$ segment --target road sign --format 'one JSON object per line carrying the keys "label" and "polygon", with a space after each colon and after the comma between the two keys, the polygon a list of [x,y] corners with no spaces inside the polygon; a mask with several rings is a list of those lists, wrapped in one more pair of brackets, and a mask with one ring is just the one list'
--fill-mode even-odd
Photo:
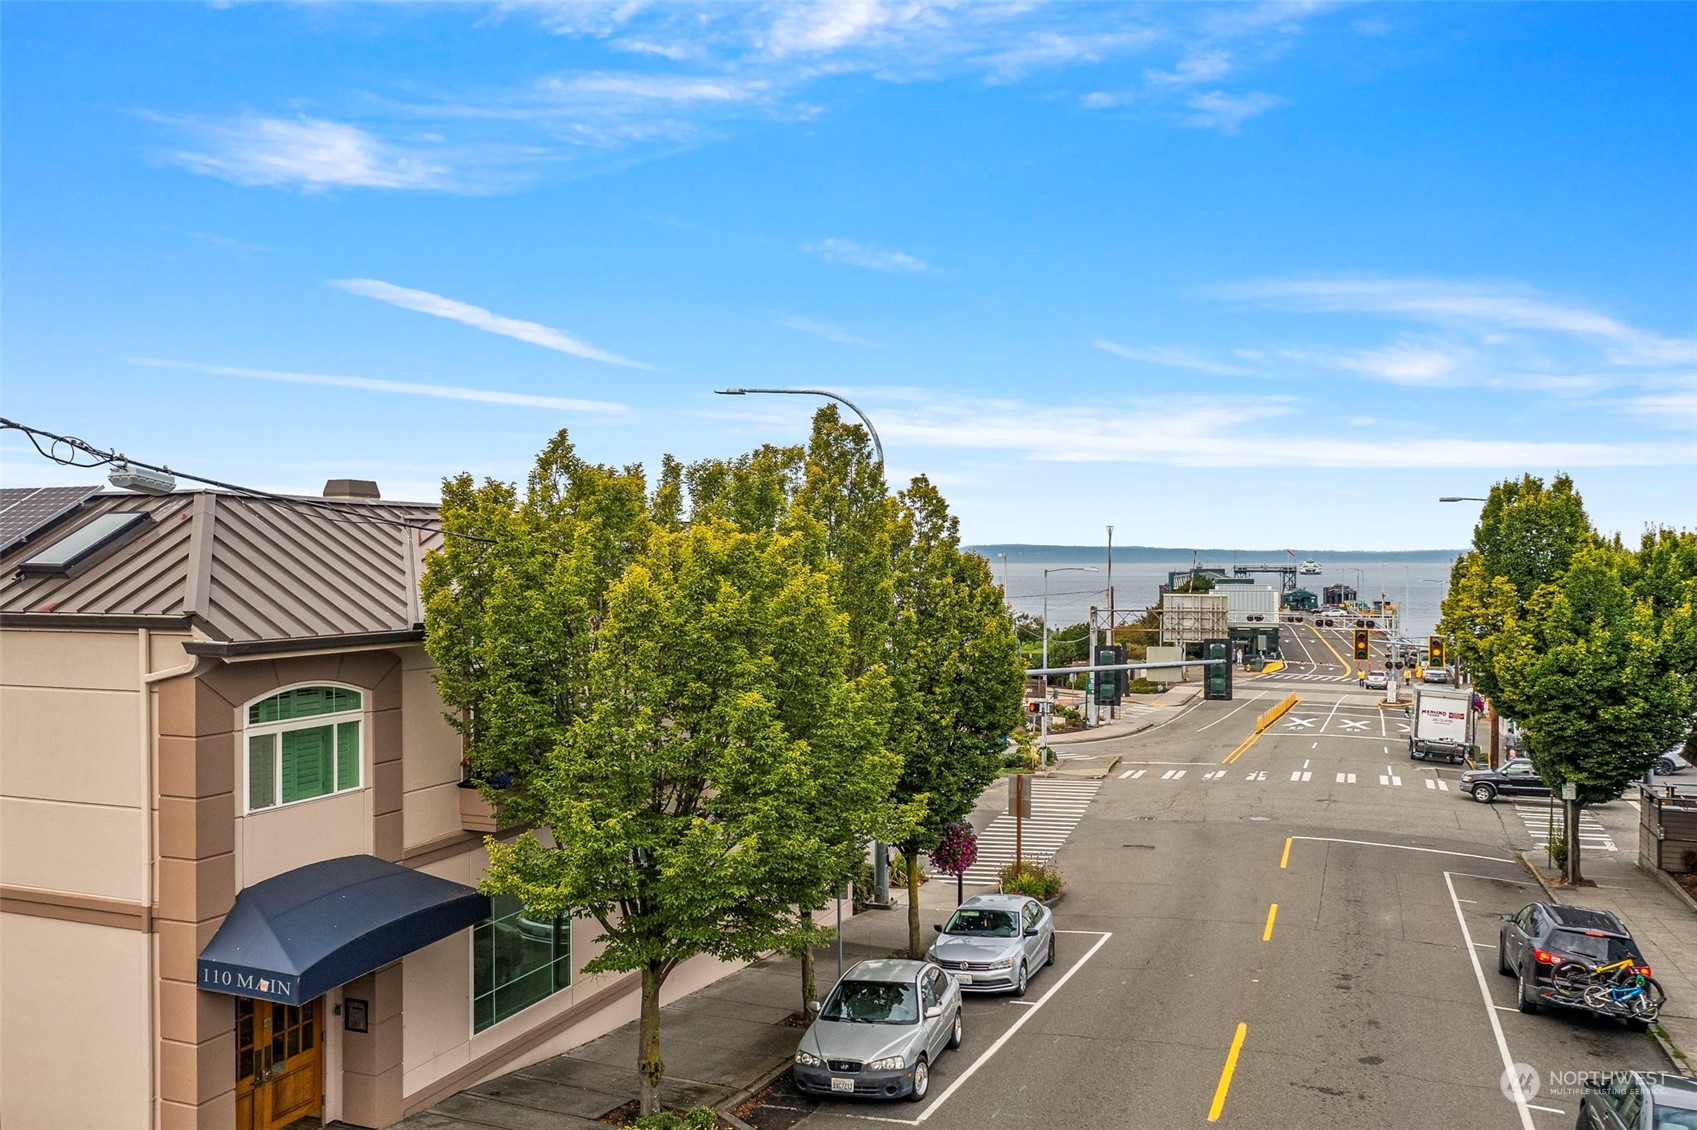
{"label": "road sign", "polygon": [[1572,801],[1578,799],[1578,791],[1576,783],[1568,782],[1563,785],[1561,791],[1561,798],[1565,801]]}

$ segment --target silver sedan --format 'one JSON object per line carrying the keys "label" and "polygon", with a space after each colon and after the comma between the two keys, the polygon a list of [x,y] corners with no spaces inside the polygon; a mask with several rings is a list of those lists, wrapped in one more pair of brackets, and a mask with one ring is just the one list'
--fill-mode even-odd
{"label": "silver sedan", "polygon": [[1024,996],[1031,973],[1040,966],[1051,965],[1055,958],[1055,934],[1051,911],[1033,898],[1014,894],[990,894],[971,897],[959,906],[946,924],[936,927],[939,935],[927,957],[951,974],[966,991],[1010,992],[1017,996]]}
{"label": "silver sedan", "polygon": [[791,1078],[803,1094],[922,1099],[928,1091],[930,1066],[945,1049],[959,1048],[962,1038],[960,987],[934,964],[910,960],[871,960],[860,962],[845,973],[822,1004],[813,1002],[816,1019],[805,1033],[794,1056]]}

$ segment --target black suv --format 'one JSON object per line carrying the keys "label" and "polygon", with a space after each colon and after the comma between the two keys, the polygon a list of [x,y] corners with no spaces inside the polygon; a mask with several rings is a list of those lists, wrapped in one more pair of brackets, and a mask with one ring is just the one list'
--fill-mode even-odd
{"label": "black suv", "polygon": [[1482,803],[1490,803],[1499,795],[1549,796],[1550,789],[1537,773],[1530,758],[1512,758],[1495,770],[1484,768],[1469,770],[1460,776],[1460,789]]}
{"label": "black suv", "polygon": [[1630,957],[1646,978],[1651,974],[1625,926],[1613,913],[1542,902],[1528,905],[1517,914],[1505,917],[1499,935],[1499,973],[1519,979],[1518,1005],[1522,1013],[1536,1012],[1541,1003],[1583,1008],[1576,998],[1559,995],[1552,989],[1552,973],[1556,967],[1567,961],[1579,961],[1591,967],[1615,963]]}
{"label": "black suv", "polygon": [[1697,1130],[1697,1081],[1674,1075],[1634,1071],[1622,1071],[1607,1079],[1587,1080],[1577,1123],[1578,1130]]}

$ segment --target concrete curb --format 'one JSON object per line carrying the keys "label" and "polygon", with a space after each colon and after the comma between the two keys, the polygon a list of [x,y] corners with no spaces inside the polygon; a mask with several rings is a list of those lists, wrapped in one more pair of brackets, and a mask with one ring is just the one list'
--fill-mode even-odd
{"label": "concrete curb", "polygon": [[[1664,1028],[1659,1024],[1652,1024],[1647,1031],[1648,1036],[1656,1042],[1675,1070],[1692,1077],[1693,1064],[1683,1051],[1666,1036]],[[1531,874],[1550,901],[1558,904],[1562,902],[1541,872],[1527,857],[1527,853],[1518,851],[1514,854]]]}
{"label": "concrete curb", "polygon": [[1697,914],[1697,902],[1680,884],[1675,881],[1665,872],[1658,868],[1646,867],[1641,859],[1634,862],[1643,871],[1650,875],[1679,899],[1693,912]]}
{"label": "concrete curb", "polygon": [[715,1104],[713,1110],[739,1130],[756,1130],[752,1126],[736,1116],[734,1112],[736,1108],[774,1083],[788,1071],[793,1061],[791,1057],[787,1057],[773,1068],[767,1070],[754,1082],[746,1086],[727,1099]]}

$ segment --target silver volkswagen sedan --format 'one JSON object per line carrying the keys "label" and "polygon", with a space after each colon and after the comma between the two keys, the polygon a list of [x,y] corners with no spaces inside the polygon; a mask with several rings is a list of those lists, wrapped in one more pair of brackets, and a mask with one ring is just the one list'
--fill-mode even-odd
{"label": "silver volkswagen sedan", "polygon": [[803,1036],[793,1058],[792,1079],[803,1094],[923,1099],[929,1088],[929,1066],[944,1049],[959,1048],[962,1038],[961,993],[954,981],[931,963],[909,960],[869,960],[858,963],[844,974],[822,1005],[814,1001],[815,1020]]}
{"label": "silver volkswagen sedan", "polygon": [[1011,990],[1014,996],[1024,996],[1032,970],[1052,964],[1055,958],[1055,936],[1051,911],[1033,898],[1014,894],[986,894],[966,899],[944,925],[935,927],[939,934],[927,957],[948,972],[965,990],[995,992]]}

